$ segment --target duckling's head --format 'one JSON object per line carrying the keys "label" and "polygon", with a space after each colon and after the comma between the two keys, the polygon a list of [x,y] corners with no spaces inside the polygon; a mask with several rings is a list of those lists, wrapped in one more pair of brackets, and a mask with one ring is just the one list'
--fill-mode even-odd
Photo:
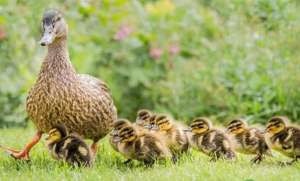
{"label": "duckling's head", "polygon": [[212,128],[212,124],[210,120],[208,118],[202,117],[197,117],[199,118],[195,118],[192,122],[190,126],[192,130],[191,131],[196,134],[200,134],[205,132],[211,129]]}
{"label": "duckling's head", "polygon": [[228,125],[227,128],[227,132],[231,134],[239,134],[243,132],[247,129],[247,124],[244,120],[240,119],[236,119],[232,120]]}
{"label": "duckling's head", "polygon": [[148,124],[150,117],[151,119],[152,113],[150,110],[144,109],[142,109],[138,111],[137,114],[136,123],[141,126],[144,126]]}
{"label": "duckling's head", "polygon": [[148,126],[149,124],[150,128],[156,125],[156,120],[158,116],[159,115],[154,115],[156,114],[152,115],[149,119]]}
{"label": "duckling's head", "polygon": [[172,123],[173,123],[170,117],[166,115],[158,115],[154,118],[154,122],[151,124],[157,126],[153,128],[155,129],[159,129],[161,131],[167,131],[171,129],[173,125]]}
{"label": "duckling's head", "polygon": [[46,137],[47,144],[49,144],[57,142],[63,138],[67,136],[67,131],[64,125],[60,124],[58,125],[57,125],[51,129],[48,133],[48,137]]}
{"label": "duckling's head", "polygon": [[266,126],[266,132],[270,134],[274,134],[278,133],[282,131],[286,128],[286,122],[289,120],[285,117],[281,116],[274,116],[276,117],[272,117],[268,122]]}
{"label": "duckling's head", "polygon": [[119,136],[119,142],[124,143],[132,142],[136,140],[138,136],[136,131],[133,126],[128,125],[128,126],[123,127],[119,132],[118,138]]}
{"label": "duckling's head", "polygon": [[51,10],[46,10],[44,13],[42,21],[42,37],[40,41],[40,43],[42,46],[46,46],[51,44],[57,40],[61,38],[66,38],[68,30],[68,27],[65,21],[61,12],[57,10],[53,9],[49,9]]}
{"label": "duckling's head", "polygon": [[119,135],[120,130],[125,127],[129,126],[132,124],[126,119],[118,119],[115,123],[114,121],[113,128],[113,129],[111,133],[112,136],[115,136]]}

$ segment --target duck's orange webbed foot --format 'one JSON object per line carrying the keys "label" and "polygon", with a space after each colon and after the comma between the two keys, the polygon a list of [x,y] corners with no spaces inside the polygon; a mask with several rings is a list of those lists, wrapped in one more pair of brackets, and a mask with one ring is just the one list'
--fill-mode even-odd
{"label": "duck's orange webbed foot", "polygon": [[34,145],[38,143],[42,136],[42,132],[38,131],[30,142],[26,145],[24,149],[20,151],[10,148],[7,148],[2,146],[0,147],[11,156],[16,159],[27,160],[29,160],[29,153],[31,149]]}

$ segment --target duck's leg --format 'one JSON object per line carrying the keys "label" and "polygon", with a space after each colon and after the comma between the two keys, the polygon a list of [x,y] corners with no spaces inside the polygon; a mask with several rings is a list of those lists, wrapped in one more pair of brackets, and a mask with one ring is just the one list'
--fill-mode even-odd
{"label": "duck's leg", "polygon": [[23,150],[19,151],[15,150],[16,149],[2,147],[7,153],[16,159],[30,160],[29,159],[29,153],[31,149],[34,145],[38,143],[41,138],[43,133],[41,131],[37,131],[36,133],[30,142],[25,146]]}
{"label": "duck's leg", "polygon": [[97,152],[97,148],[98,146],[96,141],[95,140],[92,144],[90,150],[91,148],[92,156],[95,157]]}

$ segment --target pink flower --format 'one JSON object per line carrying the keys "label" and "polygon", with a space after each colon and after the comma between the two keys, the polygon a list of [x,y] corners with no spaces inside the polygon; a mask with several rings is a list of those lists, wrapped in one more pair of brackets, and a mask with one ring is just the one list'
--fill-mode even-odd
{"label": "pink flower", "polygon": [[171,55],[175,55],[179,53],[180,51],[180,47],[178,45],[174,44],[172,44],[172,46],[171,44],[169,48],[169,52]]}
{"label": "pink flower", "polygon": [[161,55],[162,57],[163,50],[160,48],[156,48],[152,47],[151,49],[150,47],[149,53],[150,57],[154,59],[160,59]]}
{"label": "pink flower", "polygon": [[134,30],[130,27],[126,25],[121,25],[121,26],[118,31],[119,32],[116,32],[114,36],[114,40],[120,41],[124,39],[130,35],[133,31]]}
{"label": "pink flower", "polygon": [[4,27],[0,26],[0,40],[2,40],[6,37],[6,33],[4,29]]}

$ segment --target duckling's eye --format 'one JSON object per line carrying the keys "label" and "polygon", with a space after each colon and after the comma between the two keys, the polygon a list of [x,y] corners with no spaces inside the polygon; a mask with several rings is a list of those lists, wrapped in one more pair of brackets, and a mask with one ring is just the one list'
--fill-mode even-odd
{"label": "duckling's eye", "polygon": [[61,17],[57,17],[56,22],[61,20]]}

